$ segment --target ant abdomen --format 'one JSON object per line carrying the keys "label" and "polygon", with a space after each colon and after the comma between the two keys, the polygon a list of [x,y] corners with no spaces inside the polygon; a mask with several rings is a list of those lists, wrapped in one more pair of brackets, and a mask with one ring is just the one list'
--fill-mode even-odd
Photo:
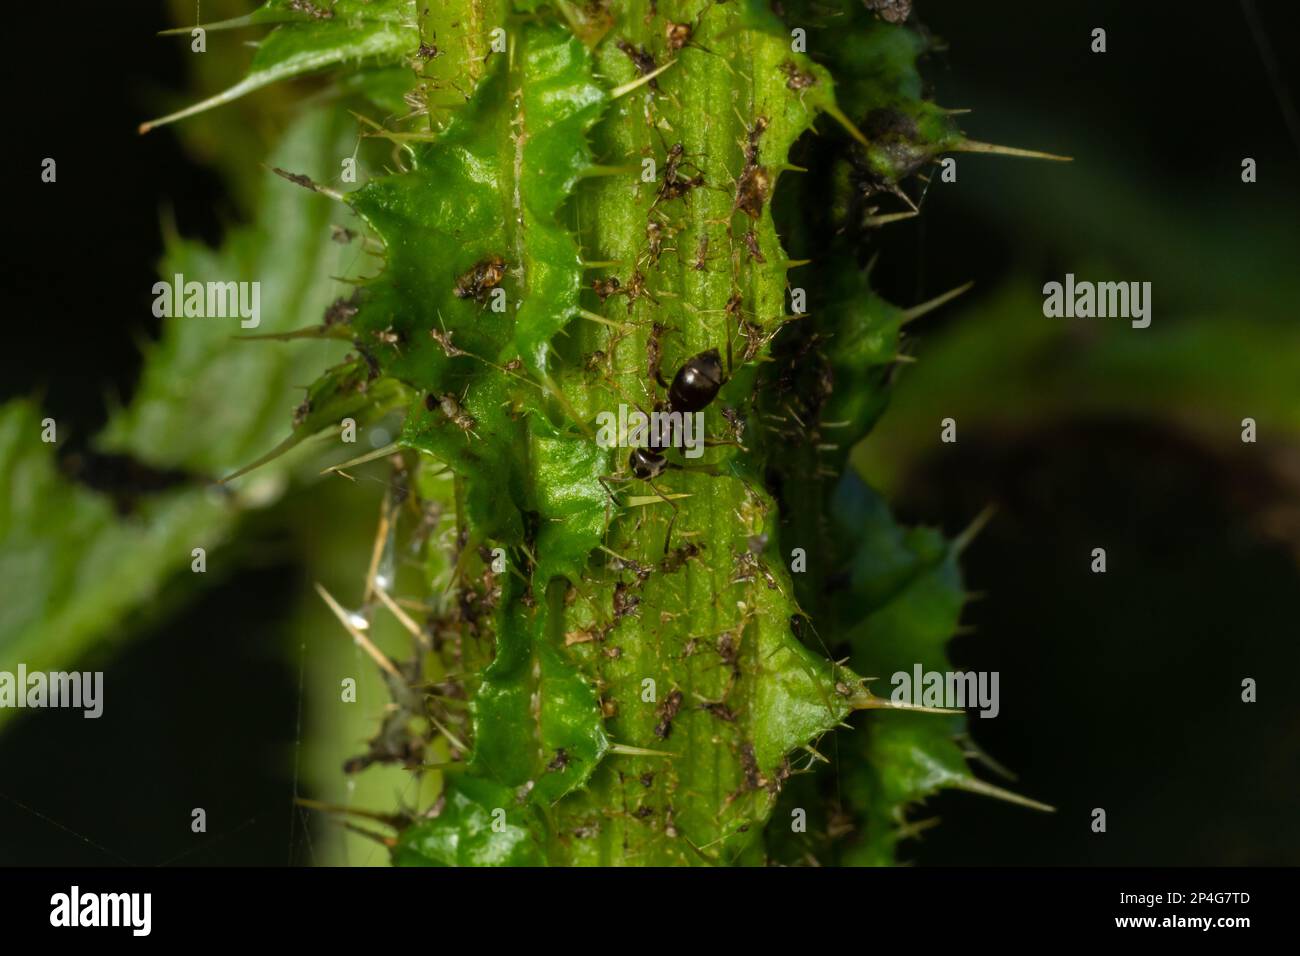
{"label": "ant abdomen", "polygon": [[711,349],[693,357],[683,364],[674,377],[668,391],[668,406],[672,411],[689,412],[701,411],[714,400],[725,381],[725,377],[721,357],[717,349]]}

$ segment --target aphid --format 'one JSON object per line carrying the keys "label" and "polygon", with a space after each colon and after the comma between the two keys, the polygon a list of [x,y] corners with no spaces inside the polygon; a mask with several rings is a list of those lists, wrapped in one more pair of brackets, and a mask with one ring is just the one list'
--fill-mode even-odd
{"label": "aphid", "polygon": [[659,720],[654,729],[655,735],[661,739],[667,739],[671,734],[673,721],[680,710],[684,697],[683,693],[679,690],[673,690],[660,705],[657,712]]}
{"label": "aphid", "polygon": [[765,167],[750,163],[745,167],[737,183],[736,194],[733,210],[741,210],[753,220],[758,220],[771,188],[771,176]]}
{"label": "aphid", "polygon": [[762,264],[766,262],[765,256],[763,255],[759,246],[758,238],[755,231],[751,228],[745,234],[743,238],[744,243],[752,259],[757,263]]}
{"label": "aphid", "polygon": [[865,5],[868,10],[874,13],[883,20],[893,24],[903,23],[911,14],[912,0],[865,0]]}
{"label": "aphid", "polygon": [[417,56],[423,60],[430,60],[440,56],[440,51],[436,45],[421,42],[417,50]]}
{"label": "aphid", "polygon": [[[625,54],[631,61],[638,74],[644,76],[654,72],[656,65],[653,56],[642,47],[634,46],[625,39],[619,39],[616,44],[617,48]],[[651,79],[648,84],[651,89],[658,90],[657,80]]]}
{"label": "aphid", "polygon": [[669,386],[668,403],[670,411],[691,412],[701,411],[713,401],[726,380],[720,355],[717,349],[710,349],[691,358],[681,366]]}
{"label": "aphid", "polygon": [[592,288],[595,292],[603,304],[609,297],[622,294],[627,294],[627,290],[622,288],[620,280],[616,277],[612,276],[606,279],[595,279],[592,283]]}
{"label": "aphid", "polygon": [[669,51],[678,52],[692,39],[693,28],[690,24],[667,21],[665,25],[665,37]]}
{"label": "aphid", "polygon": [[770,123],[766,117],[758,116],[748,132],[744,154],[747,166],[758,163],[759,141]]}
{"label": "aphid", "polygon": [[465,352],[453,344],[452,339],[453,332],[439,329],[430,329],[429,334],[432,339],[440,345],[447,356],[450,357],[465,355]]}
{"label": "aphid", "polygon": [[[685,160],[685,147],[680,142],[668,147],[663,181],[660,186],[657,200],[669,201],[683,197],[692,189],[703,186],[705,181],[702,172],[693,164]],[[696,170],[696,175],[688,177],[682,175],[681,171],[684,165]]]}
{"label": "aphid", "polygon": [[793,91],[802,91],[816,84],[816,78],[812,73],[801,71],[793,61],[787,60],[780,68],[781,72],[787,77],[786,84],[787,88]]}
{"label": "aphid", "polygon": [[666,387],[661,373],[662,349],[660,340],[666,327],[659,322],[654,322],[647,340],[647,375],[662,386]]}
{"label": "aphid", "polygon": [[724,632],[717,640],[717,651],[721,660],[731,668],[734,675],[739,676],[740,672],[739,658],[740,654],[739,644],[731,632]]}
{"label": "aphid", "polygon": [[725,722],[731,723],[736,720],[736,715],[723,701],[711,702],[701,705],[702,709],[709,713],[713,716]]}
{"label": "aphid", "polygon": [[558,748],[552,761],[548,764],[546,770],[554,772],[562,772],[569,766],[570,759],[564,748]]}
{"label": "aphid", "polygon": [[612,600],[614,619],[620,619],[634,612],[640,601],[639,597],[631,593],[629,585],[620,580],[615,587]]}
{"label": "aphid", "polygon": [[382,330],[376,330],[373,333],[377,339],[385,344],[396,346],[400,345],[403,340],[402,334],[394,331],[391,325]]}
{"label": "aphid", "polygon": [[732,439],[740,446],[745,428],[745,418],[734,408],[727,407],[722,409],[723,418],[727,421]]}
{"label": "aphid", "polygon": [[765,336],[760,325],[748,320],[740,323],[738,331],[744,338],[746,343],[742,358],[743,362],[748,363],[756,357],[770,336]]}
{"label": "aphid", "polygon": [[627,296],[627,310],[631,313],[634,302],[643,296],[658,304],[654,296],[650,294],[645,285],[645,277],[638,269],[633,272],[624,291]]}
{"label": "aphid", "polygon": [[476,420],[462,407],[454,395],[447,393],[439,397],[430,392],[426,397],[425,402],[426,408],[431,411],[436,407],[440,407],[447,418],[467,433],[471,433],[476,424]]}
{"label": "aphid", "polygon": [[680,569],[692,558],[700,553],[704,546],[700,544],[691,543],[674,549],[661,563],[661,570],[665,573],[672,573]]}
{"label": "aphid", "polygon": [[473,299],[481,304],[485,302],[491,290],[499,286],[505,275],[506,261],[501,256],[490,256],[477,263],[457,279],[454,289],[456,297],[464,299]]}
{"label": "aphid", "polygon": [[709,237],[707,233],[703,233],[699,238],[694,258],[692,262],[692,268],[696,271],[704,271],[706,268],[707,255],[709,247]]}
{"label": "aphid", "polygon": [[732,211],[739,210],[744,212],[752,219],[758,218],[771,189],[771,178],[767,169],[758,164],[759,142],[768,125],[768,120],[760,115],[754,122],[748,133],[744,150],[745,164],[737,184],[735,201]]}
{"label": "aphid", "polygon": [[647,250],[648,257],[651,264],[657,264],[662,251],[663,233],[663,226],[658,222],[652,219],[647,222],[646,232]]}
{"label": "aphid", "polygon": [[360,290],[355,290],[349,298],[342,297],[338,298],[328,306],[324,314],[324,326],[329,327],[349,321],[358,313],[360,304]]}
{"label": "aphid", "polygon": [[321,7],[309,0],[289,0],[288,6],[290,10],[307,14],[315,19],[331,19],[335,16],[333,10]]}

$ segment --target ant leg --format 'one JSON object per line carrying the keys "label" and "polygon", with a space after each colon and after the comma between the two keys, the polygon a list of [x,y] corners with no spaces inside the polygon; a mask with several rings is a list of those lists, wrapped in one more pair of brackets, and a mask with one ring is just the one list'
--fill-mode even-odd
{"label": "ant leg", "polygon": [[612,519],[611,510],[611,505],[617,505],[617,500],[607,481],[605,476],[598,476],[597,479],[605,490],[607,497],[605,508],[605,534],[608,534]]}
{"label": "ant leg", "polygon": [[679,513],[679,508],[673,501],[658,488],[652,480],[646,478],[646,482],[651,488],[660,498],[672,508],[673,513],[668,526],[664,544],[663,552],[666,556],[669,553],[672,531]]}

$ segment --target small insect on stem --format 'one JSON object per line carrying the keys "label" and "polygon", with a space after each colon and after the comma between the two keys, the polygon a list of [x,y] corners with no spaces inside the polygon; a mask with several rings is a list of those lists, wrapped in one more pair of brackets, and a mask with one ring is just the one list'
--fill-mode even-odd
{"label": "small insect on stem", "polygon": [[616,277],[611,277],[604,279],[595,279],[592,283],[592,287],[602,304],[609,298],[616,295],[623,295],[627,294],[627,290],[623,289],[620,280]]}
{"label": "small insect on stem", "polygon": [[816,84],[816,77],[811,73],[800,70],[793,61],[788,60],[779,67],[781,71],[786,77],[786,87],[793,91],[803,91]]}
{"label": "small insect on stem", "polygon": [[647,254],[649,263],[653,265],[658,263],[662,250],[664,226],[657,221],[652,219],[647,222],[646,230]]}
{"label": "small insect on stem", "polygon": [[477,422],[463,407],[453,394],[447,393],[439,397],[430,392],[425,399],[425,406],[427,410],[432,411],[436,408],[440,407],[444,414],[458,427],[468,434],[476,434],[472,431],[476,426]]}
{"label": "small insect on stem", "polygon": [[673,52],[677,52],[684,48],[692,39],[693,27],[687,23],[676,23],[668,20],[665,25],[665,38],[668,49]]}
{"label": "small insect on stem", "polygon": [[661,370],[662,354],[661,339],[666,327],[659,322],[654,322],[647,340],[647,375],[662,387],[668,387],[663,378]]}
{"label": "small insect on stem", "polygon": [[481,260],[458,278],[453,289],[456,298],[473,299],[481,305],[485,302],[491,291],[500,285],[505,275],[506,263],[502,257],[493,255]]}
{"label": "small insect on stem", "polygon": [[[616,43],[617,48],[627,56],[640,76],[645,77],[654,73],[656,66],[653,56],[642,47],[633,45],[625,39],[619,39]],[[658,90],[658,83],[652,78],[647,82],[651,90]]]}
{"label": "small insect on stem", "polygon": [[[685,146],[680,142],[668,147],[663,181],[658,191],[656,201],[670,201],[684,197],[693,189],[705,185],[705,179],[699,168],[685,159]],[[696,171],[696,176],[682,176],[682,169],[688,166]]]}
{"label": "small insect on stem", "polygon": [[702,233],[698,241],[694,258],[692,262],[692,267],[694,271],[705,271],[707,264],[709,245],[709,237],[707,233]]}

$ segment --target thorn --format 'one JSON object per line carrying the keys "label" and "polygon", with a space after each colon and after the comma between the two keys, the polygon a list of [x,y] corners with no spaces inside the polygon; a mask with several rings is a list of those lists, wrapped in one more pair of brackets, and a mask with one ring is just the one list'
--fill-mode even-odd
{"label": "thorn", "polygon": [[630,496],[623,504],[629,507],[633,507],[644,506],[662,502],[687,498],[692,496],[688,493],[671,493],[673,494],[644,496]]}
{"label": "thorn", "polygon": [[675,758],[679,756],[678,754],[669,752],[611,742],[609,745],[609,752],[612,753],[633,756],[658,756],[671,758]]}
{"label": "thorn", "polygon": [[269,167],[273,173],[301,187],[321,194],[340,202],[345,202],[344,195],[337,191],[317,183],[309,177],[302,174],[291,173],[278,167]]}
{"label": "thorn", "polygon": [[342,328],[338,334],[322,324],[280,333],[258,333],[246,335],[232,335],[231,338],[236,341],[258,341],[265,340],[288,341],[300,339],[346,339],[350,336]]}
{"label": "thorn", "polygon": [[426,714],[431,723],[439,730],[452,746],[464,753],[469,753],[469,747],[454,734],[430,711]]}
{"label": "thorn", "polygon": [[1013,782],[1018,779],[1015,773],[996,760],[984,750],[970,737],[969,732],[957,735],[958,742],[962,745],[967,757],[977,760],[1004,778]]}
{"label": "thorn", "polygon": [[610,165],[594,164],[583,168],[577,174],[579,179],[632,175],[636,175],[640,170],[639,166],[629,165]]}
{"label": "thorn", "polygon": [[813,259],[800,259],[796,260],[790,259],[776,261],[772,264],[779,268],[792,269],[812,264]]}
{"label": "thorn", "polygon": [[889,699],[877,697],[863,686],[858,692],[848,699],[854,711],[863,710],[887,709],[920,713],[960,715],[965,713],[963,709],[942,708],[911,704],[897,703]]}
{"label": "thorn", "polygon": [[1024,158],[1039,159],[1062,162],[1073,162],[1073,157],[1064,156],[1038,151],[1004,146],[969,140],[963,140],[958,145],[951,147],[949,151],[958,152],[982,153]]}
{"label": "thorn", "polygon": [[616,99],[655,79],[675,64],[676,60],[671,60],[652,71],[617,87],[610,91],[610,99]]}
{"label": "thorn", "polygon": [[[198,27],[208,32],[212,32],[249,26],[255,23],[252,13],[246,15],[205,24],[199,24]],[[159,31],[156,36],[190,35],[194,27],[177,27]]]}
{"label": "thorn", "polygon": [[220,93],[175,112],[140,124],[137,129],[139,134],[143,135],[155,128],[192,116],[231,102],[272,82],[271,78],[263,74],[256,74],[246,78],[228,89]]}
{"label": "thorn", "polygon": [[870,147],[870,143],[859,129],[835,103],[831,102],[822,106],[823,111],[839,122],[850,135],[864,147]]}
{"label": "thorn", "polygon": [[913,209],[908,211],[864,217],[863,224],[869,227],[878,227],[894,222],[913,218],[919,215],[919,210]]}
{"label": "thorn", "polygon": [[616,322],[598,314],[585,309],[580,308],[576,311],[580,317],[624,331],[630,331],[631,327],[626,323],[622,323]]}
{"label": "thorn", "polygon": [[997,505],[992,503],[984,508],[971,522],[967,527],[952,540],[952,547],[955,554],[960,555],[988,523],[997,510]]}
{"label": "thorn", "polygon": [[297,797],[294,802],[298,805],[307,809],[336,814],[354,816],[376,821],[400,830],[407,822],[400,816],[368,810],[342,806],[304,797]]}
{"label": "thorn", "polygon": [[901,324],[907,324],[927,314],[966,292],[973,287],[974,282],[972,281],[904,311]]}
{"label": "thorn", "polygon": [[905,821],[898,826],[896,833],[899,840],[908,839],[920,839],[920,835],[926,831],[940,824],[941,818],[936,816],[913,822]]}
{"label": "thorn", "polygon": [[357,644],[389,675],[405,684],[405,679],[390,659],[381,651],[362,633],[353,624],[347,612],[319,582],[315,582],[314,587]]}
{"label": "thorn", "polygon": [[390,493],[386,492],[381,504],[379,520],[373,545],[371,559],[367,572],[363,602],[363,606],[368,608],[377,589],[377,577],[385,549],[392,535],[392,509]]}
{"label": "thorn", "polygon": [[288,452],[303,440],[304,436],[295,432],[291,434],[265,454],[252,462],[218,481],[219,484],[226,484],[264,465]]}
{"label": "thorn", "polygon": [[375,593],[389,610],[408,631],[413,637],[428,649],[432,650],[432,643],[429,637],[421,627],[391,597],[384,588],[376,588]]}
{"label": "thorn", "polygon": [[1057,809],[1050,805],[1036,801],[1000,787],[985,782],[973,777],[961,777],[953,784],[954,788],[965,790],[969,792],[1048,813],[1054,813]]}
{"label": "thorn", "polygon": [[815,760],[830,765],[831,761],[817,750],[810,744],[807,744],[802,748],[807,751]]}
{"label": "thorn", "polygon": [[395,442],[388,445],[324,469],[319,473],[322,475],[334,472],[342,473],[343,469],[352,467],[385,457],[400,450],[400,445]]}
{"label": "thorn", "polygon": [[381,844],[390,850],[396,847],[397,841],[395,837],[390,837],[375,833],[363,827],[360,827],[347,821],[343,821],[342,825],[345,829],[372,840]]}

